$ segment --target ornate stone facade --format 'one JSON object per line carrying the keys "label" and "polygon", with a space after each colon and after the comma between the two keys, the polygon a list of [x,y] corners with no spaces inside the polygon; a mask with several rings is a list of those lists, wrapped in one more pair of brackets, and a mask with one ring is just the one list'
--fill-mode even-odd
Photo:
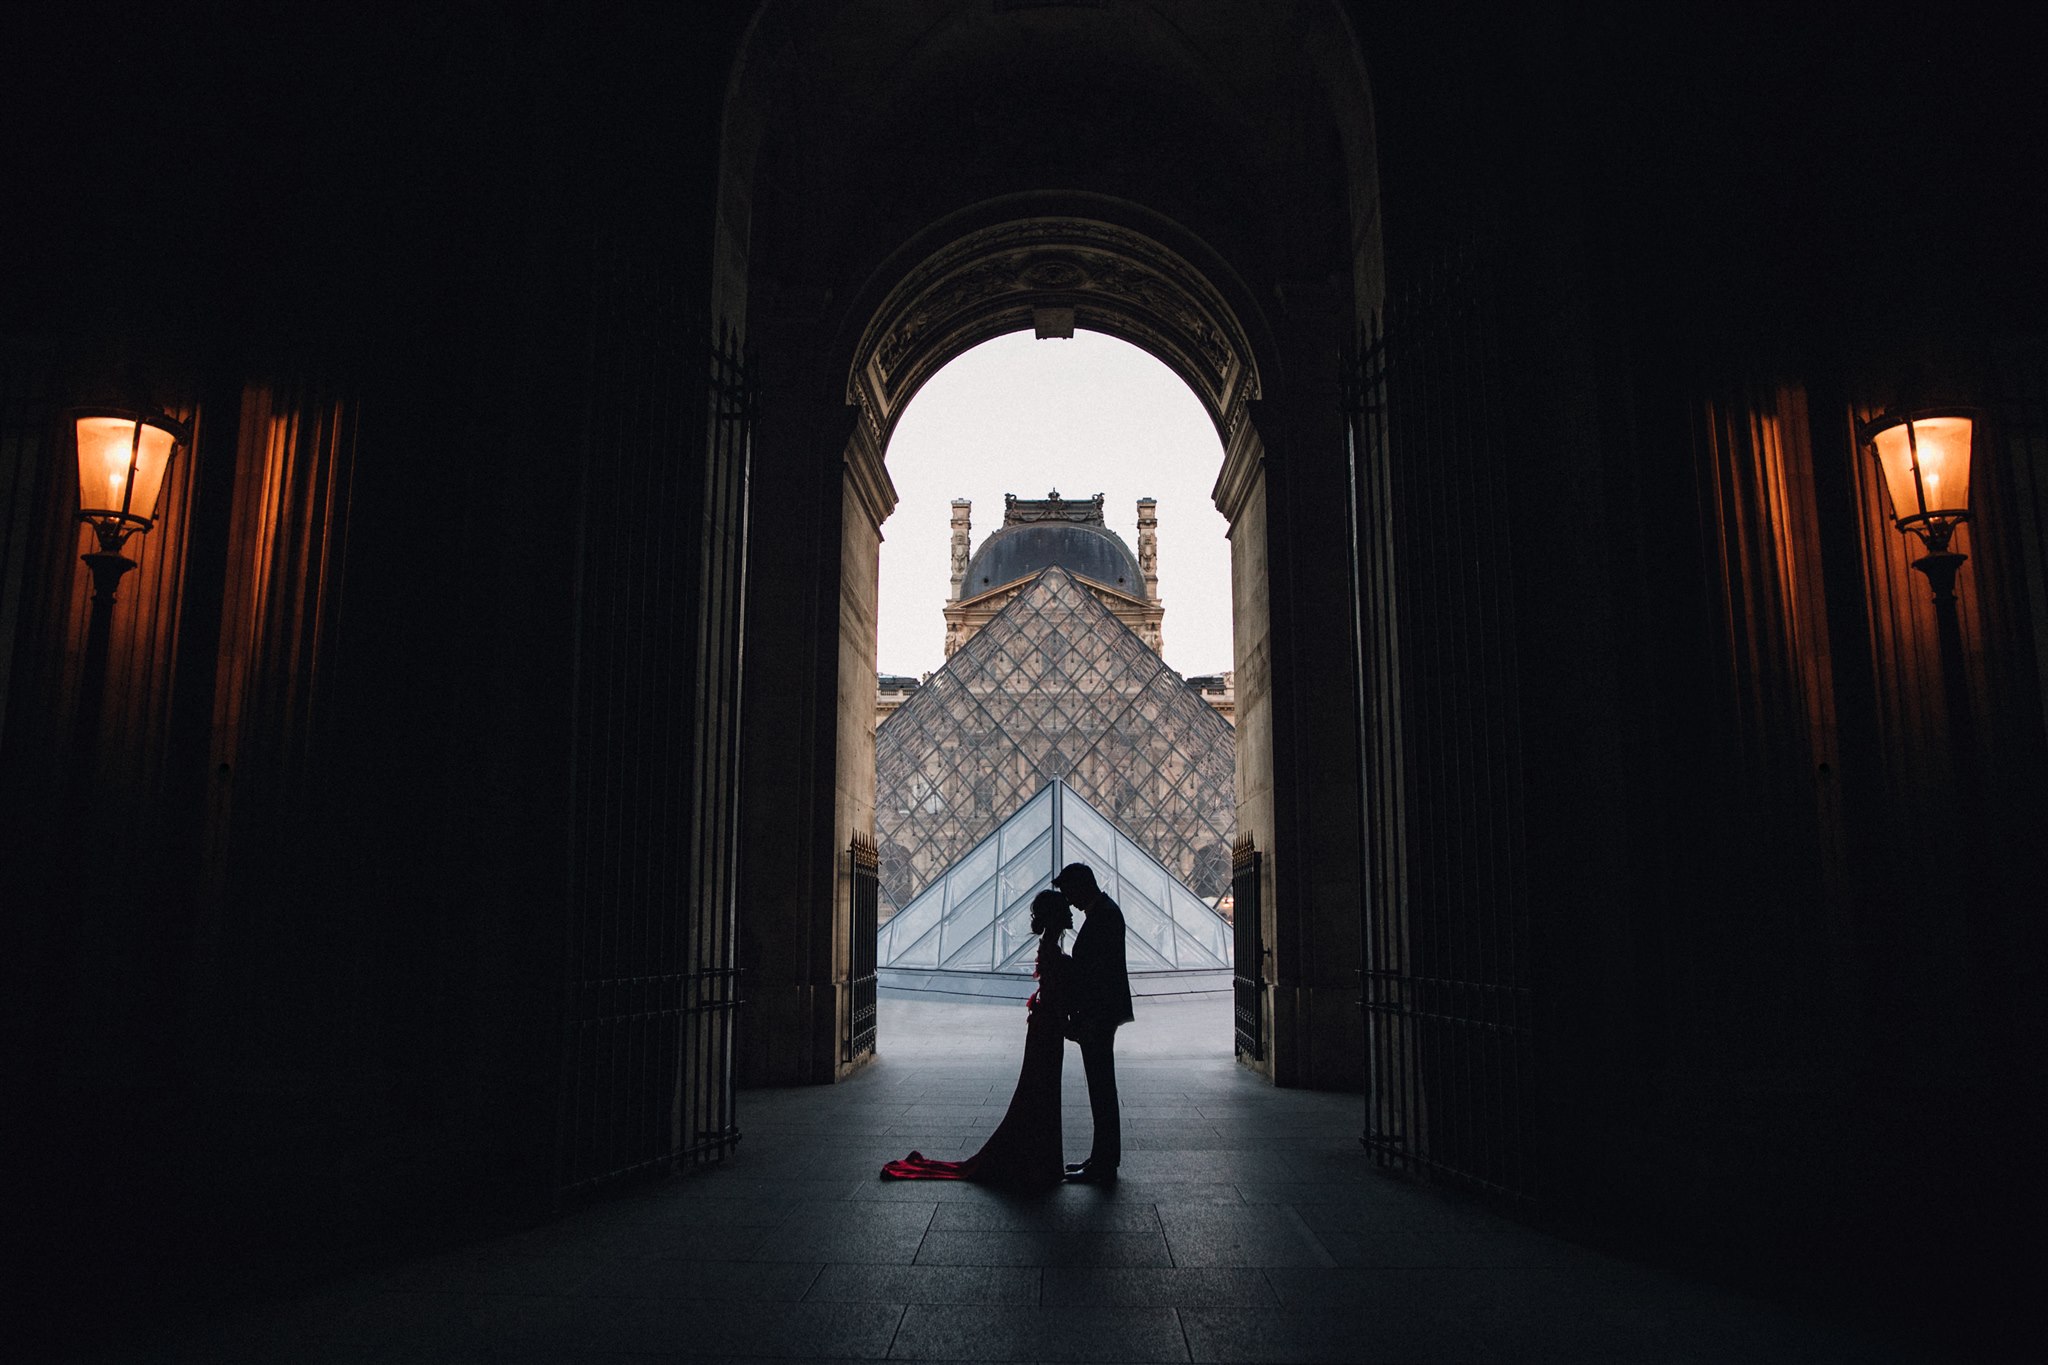
{"label": "ornate stone facade", "polygon": [[1163,651],[1163,604],[1157,597],[1156,499],[1139,499],[1139,548],[1135,558],[1120,537],[1106,527],[1102,494],[1088,499],[1064,499],[1054,489],[1046,499],[1028,500],[1006,495],[1003,525],[968,559],[970,502],[956,499],[952,505],[954,583],[946,608],[946,653],[949,658],[1002,610],[1039,570],[1055,562],[1068,569],[1119,620],[1131,628],[1156,654]]}
{"label": "ornate stone facade", "polygon": [[[944,614],[946,625],[945,655],[949,659],[1018,597],[1048,562],[1057,563],[1156,654],[1163,653],[1163,603],[1158,595],[1157,499],[1137,500],[1137,549],[1134,557],[1104,521],[1104,498],[1065,499],[1055,489],[1045,499],[1029,500],[1006,494],[1003,527],[971,554],[972,502],[955,498],[950,505],[950,587]],[[999,534],[1014,528],[1051,526],[1083,527],[1084,538],[1076,542],[1007,547],[1003,553],[989,553]],[[1234,673],[1229,671],[1186,680],[1225,721],[1236,725]],[[875,722],[878,726],[928,679],[878,675]]]}

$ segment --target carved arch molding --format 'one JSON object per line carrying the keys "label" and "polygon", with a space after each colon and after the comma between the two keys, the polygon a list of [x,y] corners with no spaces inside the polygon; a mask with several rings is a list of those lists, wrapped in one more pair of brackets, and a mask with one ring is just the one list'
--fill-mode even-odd
{"label": "carved arch molding", "polygon": [[959,238],[912,269],[885,299],[861,339],[849,379],[847,401],[860,407],[867,436],[884,445],[910,397],[944,364],[981,341],[1029,327],[1046,312],[1063,319],[1069,309],[1074,326],[1119,337],[1148,351],[1178,373],[1202,400],[1227,447],[1243,421],[1246,403],[1260,396],[1256,365],[1242,328],[1217,289],[1188,262],[1149,237],[1105,222],[1075,218],[1037,218],[996,225]]}

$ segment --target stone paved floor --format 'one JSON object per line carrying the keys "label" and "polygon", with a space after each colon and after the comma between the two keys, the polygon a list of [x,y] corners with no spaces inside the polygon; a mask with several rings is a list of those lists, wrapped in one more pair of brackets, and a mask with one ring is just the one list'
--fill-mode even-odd
{"label": "stone paved floor", "polygon": [[[540,1230],[494,1239],[126,1344],[103,1360],[452,1362],[719,1359],[1062,1361],[1655,1362],[1896,1362],[1927,1360],[1859,1328],[1602,1255],[1508,1222],[1465,1202],[1374,1174],[1359,1150],[1359,1098],[1275,1090],[1230,1061],[1228,996],[1147,1000],[1118,1047],[1128,1142],[1121,1184],[1016,1196],[963,1184],[881,1182],[879,1164],[916,1146],[930,1156],[963,1157],[978,1146],[1008,1103],[1024,1019],[1019,1005],[884,1000],[881,1059],[842,1086],[743,1094],[741,1149],[726,1165],[608,1200]],[[1085,1155],[1088,1115],[1077,1056],[1068,1050],[1066,1146]]]}

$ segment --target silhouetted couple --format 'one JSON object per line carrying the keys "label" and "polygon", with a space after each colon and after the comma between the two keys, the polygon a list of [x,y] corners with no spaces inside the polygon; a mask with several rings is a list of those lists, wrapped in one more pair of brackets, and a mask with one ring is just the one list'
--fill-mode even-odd
{"label": "silhouetted couple", "polygon": [[[1003,1184],[1114,1183],[1122,1150],[1113,1054],[1116,1029],[1133,1018],[1126,954],[1124,917],[1114,900],[1099,890],[1091,867],[1077,863],[1064,868],[1032,902],[1031,929],[1040,939],[1036,971],[1041,986],[1030,1000],[1023,1061],[1017,1086],[1002,1122],[979,1151],[962,1162],[937,1161],[916,1152],[884,1166],[883,1177],[900,1179],[960,1179]],[[1081,1048],[1095,1130],[1089,1158],[1063,1167],[1060,1109],[1064,1041],[1071,1037]],[[1070,957],[1060,942],[1073,923],[1073,909],[1085,916]]]}

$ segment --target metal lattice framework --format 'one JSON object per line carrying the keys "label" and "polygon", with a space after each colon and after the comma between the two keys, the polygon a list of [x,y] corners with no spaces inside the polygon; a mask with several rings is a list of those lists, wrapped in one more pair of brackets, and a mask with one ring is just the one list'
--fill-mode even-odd
{"label": "metal lattice framework", "polygon": [[1120,905],[1128,925],[1126,952],[1134,973],[1221,972],[1230,968],[1231,926],[1062,782],[1053,781],[880,929],[875,960],[883,971],[989,972],[1030,977],[1039,942],[1030,929],[1032,898],[1047,887],[1056,870],[1072,861],[1093,868],[1101,889]]}
{"label": "metal lattice framework", "polygon": [[1235,829],[1234,732],[1197,692],[1070,574],[1057,566],[1044,570],[877,729],[877,825],[885,916],[904,907],[1050,781],[1059,778],[1196,895],[1212,902],[1229,890]]}

